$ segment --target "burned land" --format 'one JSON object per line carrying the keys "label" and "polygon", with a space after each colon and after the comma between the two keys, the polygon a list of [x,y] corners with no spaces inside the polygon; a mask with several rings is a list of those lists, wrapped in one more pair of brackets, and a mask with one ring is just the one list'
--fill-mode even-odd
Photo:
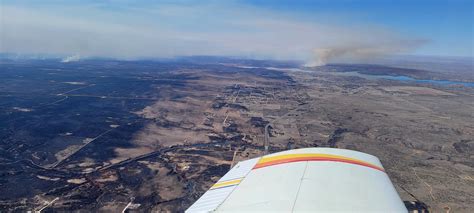
{"label": "burned land", "polygon": [[440,85],[339,74],[356,70],[369,75],[402,75],[417,78],[444,79],[446,75],[428,71],[367,65],[331,65],[310,70],[292,69],[293,64],[268,61],[229,60],[218,63],[213,62],[197,63],[200,59],[176,61],[136,61],[89,60],[62,64],[55,60],[1,61],[0,74],[0,209],[7,211],[41,210],[46,212],[79,210],[96,211],[165,211],[182,212],[189,206],[238,161],[260,156],[263,152],[265,126],[271,125],[269,152],[306,147],[333,147],[361,151],[378,156],[403,200],[427,206],[433,211],[473,212],[474,198],[474,88],[460,85]]}

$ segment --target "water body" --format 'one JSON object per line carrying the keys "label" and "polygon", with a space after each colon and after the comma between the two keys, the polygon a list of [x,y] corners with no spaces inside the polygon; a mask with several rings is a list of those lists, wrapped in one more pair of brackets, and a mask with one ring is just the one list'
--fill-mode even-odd
{"label": "water body", "polygon": [[391,80],[402,81],[406,82],[425,83],[439,85],[448,86],[457,85],[461,85],[467,87],[474,87],[474,82],[461,82],[457,81],[441,80],[436,80],[420,79],[416,79],[406,76],[394,76],[383,75],[379,76],[376,76],[379,78]]}
{"label": "water body", "polygon": [[[440,80],[417,79],[407,76],[402,76],[404,75],[399,76],[381,75],[372,75],[359,73],[358,71],[354,71],[350,72],[331,72],[330,74],[336,75],[349,76],[355,76],[364,78],[369,79],[380,79],[393,80],[405,82],[416,83],[421,83],[438,85],[445,86],[457,86],[461,85],[467,87],[474,87],[474,82],[462,82],[458,81]],[[318,71],[308,70],[297,68],[286,68],[264,67],[240,66],[235,67],[251,69],[252,68],[262,68],[270,70],[288,71],[295,72],[304,72],[321,73],[328,74],[328,72],[322,72]]]}
{"label": "water body", "polygon": [[438,85],[445,86],[455,86],[461,85],[467,87],[474,87],[474,82],[462,82],[458,81],[440,80],[417,79],[407,76],[400,76],[380,75],[376,75],[362,74],[356,71],[352,72],[337,73],[339,74],[337,75],[352,76],[356,76],[368,79],[382,79],[400,81],[404,82],[417,83],[421,83]]}

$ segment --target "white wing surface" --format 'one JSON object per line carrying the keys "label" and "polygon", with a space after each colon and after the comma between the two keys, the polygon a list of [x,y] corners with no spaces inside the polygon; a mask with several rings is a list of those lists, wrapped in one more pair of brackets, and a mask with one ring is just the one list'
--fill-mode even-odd
{"label": "white wing surface", "polygon": [[241,162],[233,168],[204,194],[201,198],[192,205],[186,212],[317,212],[408,212],[378,159],[374,156],[359,152],[341,149],[323,148],[307,148],[280,152]]}

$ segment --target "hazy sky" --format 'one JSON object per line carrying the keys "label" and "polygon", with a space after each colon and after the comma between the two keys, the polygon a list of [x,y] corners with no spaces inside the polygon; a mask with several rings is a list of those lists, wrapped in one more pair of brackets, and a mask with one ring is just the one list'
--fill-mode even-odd
{"label": "hazy sky", "polygon": [[274,0],[270,1],[247,0],[243,1],[191,1],[177,0],[155,1],[129,0],[108,0],[98,1],[80,0],[61,1],[55,0],[21,1],[1,0],[0,51],[6,53],[76,55],[83,57],[97,56],[122,58],[165,57],[192,55],[216,55],[261,58],[310,60],[323,49],[324,54],[363,57],[385,54],[409,54],[432,55],[467,56],[473,57],[474,44],[473,35],[474,6],[473,1],[435,1],[383,1],[351,1],[347,0],[317,1]]}

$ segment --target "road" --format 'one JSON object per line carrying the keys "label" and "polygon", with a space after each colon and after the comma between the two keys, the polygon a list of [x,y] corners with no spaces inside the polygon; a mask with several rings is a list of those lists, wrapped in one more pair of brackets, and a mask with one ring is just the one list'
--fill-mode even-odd
{"label": "road", "polygon": [[[233,105],[236,101],[239,95],[241,90],[239,86],[239,90],[238,90],[236,95],[235,96],[232,101],[232,103]],[[226,111],[226,116],[223,122],[223,126],[225,127],[227,126],[226,122],[228,118],[229,114],[228,115],[229,110]],[[238,86],[236,85],[238,84],[234,85],[234,87]]]}
{"label": "road", "polygon": [[128,208],[133,204],[134,198],[133,196],[130,201],[124,208],[124,209],[120,212],[125,213]]}
{"label": "road", "polygon": [[41,213],[41,211],[42,211],[53,204],[53,203],[59,199],[59,197],[57,197],[51,201],[46,203],[46,205],[45,205],[38,210],[35,210],[35,213]]}
{"label": "road", "polygon": [[54,168],[56,167],[69,158],[84,148],[84,147],[93,142],[99,138],[113,130],[115,129],[113,128],[108,130],[107,130],[100,134],[94,138],[88,141],[82,145],[77,149],[64,158],[58,161],[49,167],[50,168]]}
{"label": "road", "polygon": [[271,125],[269,122],[265,127],[264,143],[264,155],[267,155],[268,153],[269,146],[270,144],[269,133],[268,129]]}

